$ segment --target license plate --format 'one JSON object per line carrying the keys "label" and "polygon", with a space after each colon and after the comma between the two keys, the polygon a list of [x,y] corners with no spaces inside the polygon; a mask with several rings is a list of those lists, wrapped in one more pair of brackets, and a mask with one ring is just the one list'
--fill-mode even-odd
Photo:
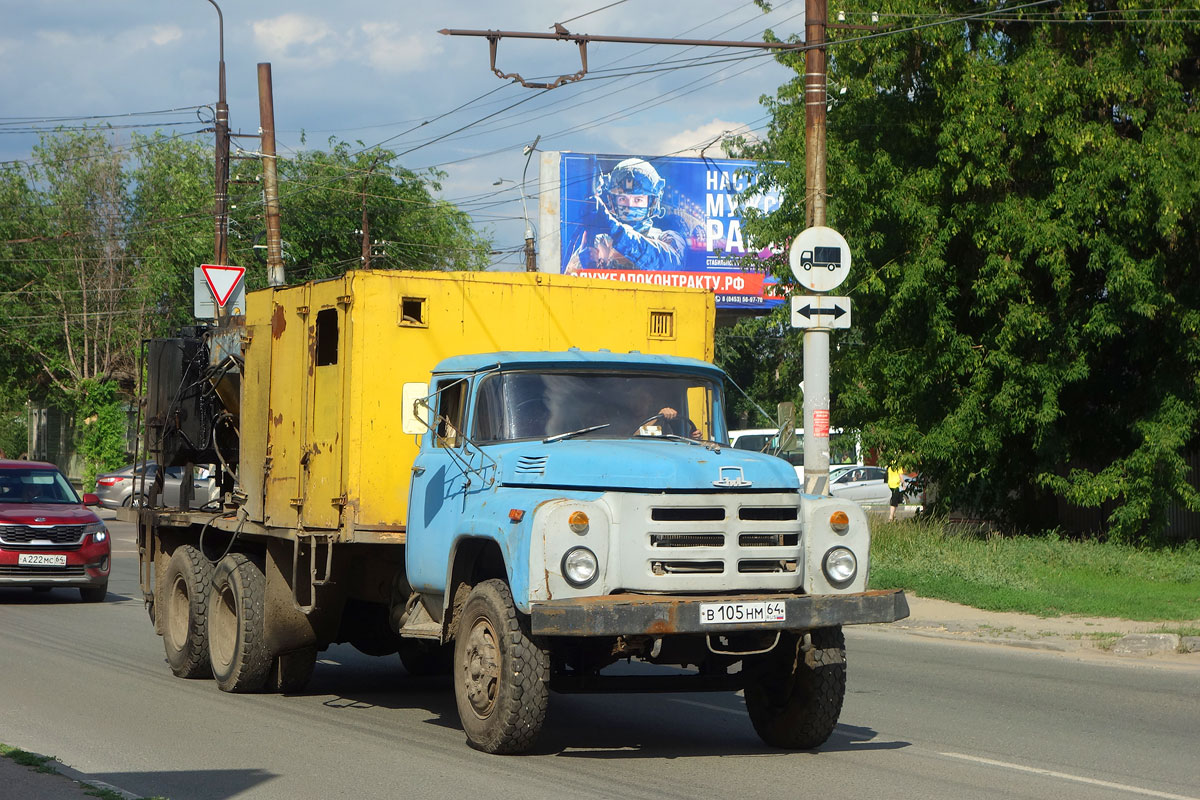
{"label": "license plate", "polygon": [[46,566],[66,566],[67,560],[66,555],[58,554],[20,553],[18,556],[18,564],[23,565]]}
{"label": "license plate", "polygon": [[784,601],[768,602],[701,603],[699,609],[699,619],[702,624],[718,624],[766,622],[784,622],[786,614]]}

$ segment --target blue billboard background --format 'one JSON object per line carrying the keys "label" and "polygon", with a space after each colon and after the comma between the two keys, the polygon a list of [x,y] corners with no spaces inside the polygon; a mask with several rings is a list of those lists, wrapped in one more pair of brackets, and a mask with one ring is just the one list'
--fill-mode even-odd
{"label": "blue billboard background", "polygon": [[[762,193],[743,203],[737,197],[756,174],[755,162],[742,160],[562,153],[560,163],[560,271],[618,280],[709,288],[715,292],[718,308],[770,308],[783,301],[770,295],[774,280],[761,271],[745,270],[739,262],[752,248],[742,229],[741,208],[751,206],[769,214],[781,202],[777,192]],[[599,209],[596,190],[620,162],[636,157],[648,162],[665,183],[648,237],[639,239],[631,228],[622,232],[610,216]],[[756,254],[765,259],[771,252],[763,246]]]}

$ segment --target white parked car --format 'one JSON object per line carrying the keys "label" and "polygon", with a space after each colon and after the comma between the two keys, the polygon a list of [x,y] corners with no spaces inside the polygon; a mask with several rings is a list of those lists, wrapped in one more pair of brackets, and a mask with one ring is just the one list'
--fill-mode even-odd
{"label": "white parked car", "polygon": [[[803,486],[803,468],[803,429],[796,429],[794,449],[784,452],[779,451],[779,430],[775,428],[758,428],[754,429],[740,429],[730,431],[730,445],[735,448],[767,453],[783,458],[793,465]],[[832,471],[840,466],[856,464],[860,457],[859,448],[855,432],[833,429],[830,438],[830,465],[832,482]]]}
{"label": "white parked car", "polygon": [[887,484],[887,471],[884,467],[863,465],[849,465],[830,469],[830,491],[833,496],[855,500],[864,505],[889,504],[891,491]]}

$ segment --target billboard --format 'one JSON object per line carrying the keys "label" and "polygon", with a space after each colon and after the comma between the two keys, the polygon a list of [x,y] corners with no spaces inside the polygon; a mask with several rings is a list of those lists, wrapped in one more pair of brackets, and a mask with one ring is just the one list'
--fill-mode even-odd
{"label": "billboard", "polygon": [[[754,179],[756,164],[750,160],[560,153],[543,153],[541,164],[541,269],[612,280],[705,288],[715,292],[717,308],[771,308],[782,301],[771,292],[775,280],[762,271],[744,269],[740,262],[752,249],[742,229],[742,208],[753,207],[769,214],[781,203],[778,192],[765,192],[742,201],[739,196]],[[763,260],[772,253],[767,247],[753,253]]]}

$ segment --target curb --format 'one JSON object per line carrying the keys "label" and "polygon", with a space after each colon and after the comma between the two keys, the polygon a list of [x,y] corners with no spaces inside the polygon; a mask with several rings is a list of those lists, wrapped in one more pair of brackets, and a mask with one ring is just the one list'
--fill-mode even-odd
{"label": "curb", "polygon": [[[40,765],[24,764],[7,756],[0,756],[0,783],[9,783],[15,779],[19,785],[23,779],[15,776],[29,774],[33,782],[24,789],[32,792],[28,800],[37,800],[41,798],[95,798],[94,790],[101,790],[128,800],[145,800],[144,796],[126,790],[95,778],[63,763],[56,758],[20,748],[13,748],[41,760]],[[43,786],[41,779],[40,775],[48,776],[49,782]],[[64,778],[71,783],[59,783],[58,778]]]}
{"label": "curb", "polygon": [[59,773],[69,778],[84,787],[91,787],[115,793],[127,800],[143,800],[144,796],[124,790],[116,786],[93,778],[60,762],[52,760],[51,763]]}

